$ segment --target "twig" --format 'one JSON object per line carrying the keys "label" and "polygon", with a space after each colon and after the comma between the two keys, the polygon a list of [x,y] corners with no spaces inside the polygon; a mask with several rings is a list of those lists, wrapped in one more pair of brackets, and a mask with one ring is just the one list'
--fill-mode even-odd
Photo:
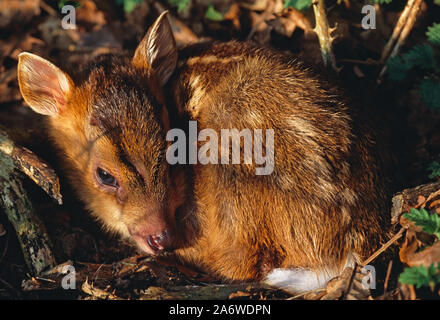
{"label": "twig", "polygon": [[430,194],[426,200],[424,202],[421,207],[424,208],[425,208],[426,204],[434,198],[439,195],[440,195],[440,190],[438,190],[435,192]]}
{"label": "twig", "polygon": [[404,27],[409,14],[415,2],[415,0],[408,0],[408,1],[405,7],[400,16],[391,36],[384,48],[381,57],[380,62],[383,63],[386,61],[389,56],[394,46],[400,35],[403,28]]}
{"label": "twig", "polygon": [[338,62],[351,63],[356,64],[373,65],[378,65],[381,64],[377,61],[371,59],[365,60],[367,61],[352,59],[338,59]]}
{"label": "twig", "polygon": [[48,14],[52,16],[56,16],[58,15],[57,11],[56,11],[51,7],[43,1],[41,0],[40,3],[40,7],[45,10]]}
{"label": "twig", "polygon": [[390,260],[389,264],[388,265],[386,276],[384,284],[384,294],[386,293],[388,288],[388,284],[390,277],[393,264],[393,260]]}
{"label": "twig", "polygon": [[42,281],[44,281],[52,283],[56,283],[56,282],[55,280],[39,277],[35,277],[35,279]]}
{"label": "twig", "polygon": [[415,293],[414,285],[408,285],[408,289],[410,293],[410,300],[416,300],[417,298],[416,291]]}
{"label": "twig", "polygon": [[405,43],[406,39],[407,38],[415,23],[417,15],[419,11],[420,6],[423,0],[415,0],[415,3],[411,10],[410,15],[409,15],[406,23],[403,28],[402,32],[401,32],[398,40],[391,53],[391,56],[395,56],[399,51],[400,47]]}
{"label": "twig", "polygon": [[407,37],[412,29],[414,25],[419,8],[423,0],[408,0],[408,1],[393,31],[393,34],[384,48],[380,61],[385,64],[382,69],[379,75],[377,83],[381,83],[384,74],[387,68],[385,61],[388,61],[388,59],[398,54],[400,48],[405,42]]}
{"label": "twig", "polygon": [[329,28],[326,12],[325,4],[324,0],[314,0],[312,2],[315,18],[315,27],[313,30],[317,35],[319,40],[323,62],[326,67],[331,67],[336,73],[340,72],[336,65],[336,60],[332,48],[332,43],[334,39],[331,35],[332,32],[336,30],[336,28]]}
{"label": "twig", "polygon": [[396,235],[395,235],[386,243],[374,253],[367,259],[359,265],[364,266],[365,266],[372,262],[375,259],[382,253],[388,249],[388,247],[389,247],[403,235],[404,231],[406,231],[407,228],[406,227],[402,227]]}

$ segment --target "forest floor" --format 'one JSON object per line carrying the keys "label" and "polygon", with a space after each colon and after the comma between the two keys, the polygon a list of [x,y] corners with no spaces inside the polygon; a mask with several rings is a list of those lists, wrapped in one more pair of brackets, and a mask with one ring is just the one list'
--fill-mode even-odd
{"label": "forest floor", "polygon": [[[30,150],[55,169],[60,178],[63,206],[59,205],[29,179],[22,180],[52,242],[56,261],[62,264],[44,275],[32,275],[25,262],[14,228],[0,208],[0,299],[43,299],[47,298],[86,299],[198,299],[203,298],[236,299],[438,299],[440,294],[439,284],[421,286],[401,283],[397,279],[406,266],[429,266],[440,261],[440,246],[421,227],[399,216],[413,208],[425,208],[440,214],[438,177],[430,178],[428,168],[434,161],[440,161],[440,111],[427,107],[411,79],[397,84],[386,75],[378,76],[385,62],[379,62],[386,43],[391,36],[406,2],[397,0],[377,8],[377,29],[362,29],[362,1],[328,2],[328,21],[331,26],[337,25],[333,46],[340,84],[350,97],[367,107],[371,114],[385,125],[385,136],[391,141],[389,151],[396,160],[396,192],[407,189],[395,197],[393,210],[396,238],[384,248],[385,253],[373,261],[382,260],[376,276],[377,288],[368,292],[359,288],[358,271],[348,270],[324,290],[294,297],[287,293],[255,283],[222,285],[206,276],[168,262],[137,255],[133,247],[105,233],[73,196],[61,173],[56,155],[44,130],[42,118],[25,105],[18,88],[16,68],[19,52],[28,51],[49,59],[64,70],[69,70],[103,53],[132,53],[154,19],[165,9],[170,10],[178,46],[202,39],[228,40],[232,39],[251,40],[263,45],[270,46],[323,70],[321,52],[317,36],[313,31],[314,21],[313,10],[301,11],[283,8],[283,0],[232,1],[228,0],[196,0],[179,12],[166,1],[144,1],[132,10],[121,5],[131,1],[44,1],[0,0],[0,125],[15,143]],[[400,52],[406,52],[416,45],[426,42],[426,29],[440,18],[440,6],[427,1],[421,3],[414,25]],[[73,264],[77,272],[77,290],[62,290],[60,266]],[[76,29],[62,29],[60,4],[80,4],[76,8]],[[419,249],[428,246],[429,253]]]}

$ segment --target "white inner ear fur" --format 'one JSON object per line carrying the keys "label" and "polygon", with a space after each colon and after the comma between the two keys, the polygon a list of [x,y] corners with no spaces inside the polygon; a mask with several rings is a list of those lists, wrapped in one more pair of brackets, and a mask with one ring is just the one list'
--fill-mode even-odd
{"label": "white inner ear fur", "polygon": [[28,104],[37,112],[48,115],[56,115],[59,111],[59,107],[66,103],[66,96],[70,89],[70,83],[68,78],[64,72],[48,61],[36,55],[27,52],[19,54],[19,71],[20,83],[22,87],[23,96]]}

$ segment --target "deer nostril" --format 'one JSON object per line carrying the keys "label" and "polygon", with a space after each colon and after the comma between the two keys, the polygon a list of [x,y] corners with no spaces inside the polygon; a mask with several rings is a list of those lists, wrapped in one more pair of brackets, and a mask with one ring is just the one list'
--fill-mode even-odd
{"label": "deer nostril", "polygon": [[165,231],[158,235],[149,235],[147,239],[149,246],[156,250],[162,250],[167,246],[168,238],[168,233],[166,229]]}
{"label": "deer nostril", "polygon": [[157,238],[154,236],[148,236],[147,241],[151,248],[157,251],[160,250],[164,249],[163,248],[157,241]]}

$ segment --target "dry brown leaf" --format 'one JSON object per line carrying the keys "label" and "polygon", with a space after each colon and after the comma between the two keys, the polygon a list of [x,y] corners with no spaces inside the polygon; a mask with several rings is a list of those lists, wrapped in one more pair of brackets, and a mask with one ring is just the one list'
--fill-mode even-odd
{"label": "dry brown leaf", "polygon": [[83,292],[92,296],[98,299],[111,300],[126,300],[119,297],[114,294],[115,293],[108,292],[105,290],[94,286],[93,283],[89,283],[87,278],[86,281],[82,284],[81,288]]}
{"label": "dry brown leaf", "polygon": [[228,299],[235,299],[245,297],[250,297],[251,295],[251,293],[242,291],[236,291],[238,292],[234,292],[229,295]]}
{"label": "dry brown leaf", "polygon": [[363,300],[372,299],[371,296],[370,290],[363,287],[363,280],[366,275],[361,272],[361,268],[357,267],[355,272],[353,275],[353,268],[346,267],[340,276],[333,279],[329,281],[326,287],[326,294],[319,299],[324,300],[336,300],[340,299],[353,300]]}
{"label": "dry brown leaf", "polygon": [[432,264],[436,264],[440,262],[440,242],[438,241],[433,245],[417,253],[409,254],[407,254],[405,263],[409,265],[410,267],[417,266],[423,266],[428,267]]}
{"label": "dry brown leaf", "polygon": [[237,3],[233,3],[230,7],[229,9],[223,17],[223,20],[230,21],[231,21],[233,25],[236,30],[239,30],[241,25],[240,22],[240,8],[238,4]]}
{"label": "dry brown leaf", "polygon": [[306,18],[304,14],[297,10],[293,8],[288,8],[283,11],[283,17],[287,18],[290,22],[301,29],[305,32],[311,32],[312,30],[312,26],[308,19]]}
{"label": "dry brown leaf", "polygon": [[421,245],[420,241],[417,239],[415,231],[410,227],[407,232],[406,235],[405,239],[401,246],[399,253],[400,260],[404,263],[409,263],[407,262],[411,260],[411,258]]}
{"label": "dry brown leaf", "polygon": [[419,195],[417,199],[417,203],[415,207],[416,208],[420,207],[421,206],[426,202],[426,198],[422,195]]}
{"label": "dry brown leaf", "polygon": [[21,52],[25,51],[29,51],[33,52],[42,51],[42,49],[45,45],[45,43],[40,39],[28,35],[24,37],[24,38],[18,45],[18,47],[13,50],[10,55],[10,57],[16,60],[18,60],[18,56]]}
{"label": "dry brown leaf", "polygon": [[270,14],[262,14],[254,12],[250,12],[249,15],[251,23],[252,29],[251,33],[254,32],[263,32],[268,26],[265,20],[269,20],[274,18],[274,16]]}
{"label": "dry brown leaf", "polygon": [[103,11],[99,11],[96,5],[93,1],[89,0],[82,0],[79,7],[76,10],[76,15],[77,23],[85,27],[89,30],[96,30],[100,29],[103,25],[107,24]]}
{"label": "dry brown leaf", "polygon": [[269,2],[273,1],[271,0],[256,0],[252,2],[253,1],[247,1],[241,0],[243,1],[239,1],[239,5],[244,8],[249,10],[256,11],[265,11],[268,6]]}
{"label": "dry brown leaf", "polygon": [[40,0],[9,0],[7,1],[0,1],[0,28],[5,28],[17,23],[23,24],[26,23],[35,16],[40,14]]}

